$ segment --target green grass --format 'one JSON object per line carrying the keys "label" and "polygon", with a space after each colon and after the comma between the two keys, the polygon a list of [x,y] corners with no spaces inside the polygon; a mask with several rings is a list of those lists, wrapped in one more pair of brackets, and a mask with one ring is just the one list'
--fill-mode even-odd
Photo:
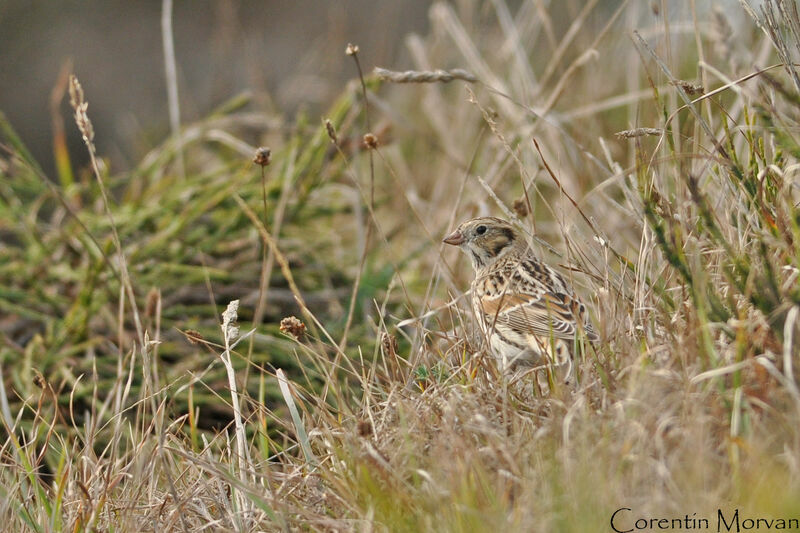
{"label": "green grass", "polygon": [[[181,148],[172,138],[155,147],[130,172],[118,173],[100,158],[92,169],[74,168],[65,151],[57,151],[59,176],[47,176],[0,114],[0,362],[2,366],[0,516],[13,531],[364,530],[389,531],[607,531],[615,509],[632,508],[626,519],[696,516],[716,524],[717,512],[755,518],[800,518],[800,406],[798,344],[800,248],[798,94],[792,67],[752,68],[748,50],[760,51],[759,66],[780,63],[775,43],[794,51],[797,37],[776,19],[770,40],[751,19],[732,35],[723,13],[679,9],[664,19],[631,2],[609,12],[589,2],[583,12],[567,2],[541,12],[528,2],[512,15],[504,2],[432,6],[430,36],[408,38],[414,68],[465,68],[479,79],[400,85],[369,75],[346,86],[324,115],[334,128],[301,115],[270,139],[271,165],[253,165],[253,105],[237,96],[201,122],[183,125]],[[516,218],[514,205],[530,205],[532,214],[516,219],[542,257],[566,273],[588,304],[602,340],[577,358],[578,386],[557,385],[543,396],[531,377],[502,376],[476,333],[465,292],[472,276],[467,262],[440,242],[457,222],[482,213]],[[232,300],[239,300],[235,329],[220,316]],[[281,320],[296,315],[306,328],[294,336]],[[362,145],[366,133],[377,134],[377,148]]]}

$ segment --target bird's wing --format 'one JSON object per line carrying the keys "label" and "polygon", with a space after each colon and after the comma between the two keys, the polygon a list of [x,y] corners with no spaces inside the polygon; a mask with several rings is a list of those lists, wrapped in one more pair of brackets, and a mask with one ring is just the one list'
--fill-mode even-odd
{"label": "bird's wing", "polygon": [[527,275],[513,276],[511,282],[493,294],[484,294],[480,303],[488,325],[497,325],[509,327],[523,335],[529,334],[564,339],[574,339],[579,323],[588,340],[596,340],[598,336],[589,322],[585,306],[574,296],[570,294],[563,279],[554,271],[547,269],[550,276],[556,276],[548,281],[538,276],[534,279]]}
{"label": "bird's wing", "polygon": [[547,337],[551,335],[555,338],[573,339],[576,331],[576,323],[572,311],[554,297],[546,293],[538,294],[501,294],[494,297],[485,296],[481,301],[481,306],[489,325],[500,325],[509,327],[523,335],[530,334]]}

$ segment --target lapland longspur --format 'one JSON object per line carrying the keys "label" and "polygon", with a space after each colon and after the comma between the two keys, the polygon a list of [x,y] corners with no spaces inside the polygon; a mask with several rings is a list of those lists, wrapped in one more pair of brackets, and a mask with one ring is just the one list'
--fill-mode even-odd
{"label": "lapland longspur", "polygon": [[472,284],[472,302],[477,319],[493,353],[506,368],[516,362],[537,363],[550,361],[562,366],[570,367],[574,344],[580,334],[592,342],[599,338],[590,322],[586,307],[578,298],[561,275],[535,257],[524,237],[508,222],[494,217],[481,217],[464,222],[443,241],[448,244],[458,246],[470,257],[476,276]]}

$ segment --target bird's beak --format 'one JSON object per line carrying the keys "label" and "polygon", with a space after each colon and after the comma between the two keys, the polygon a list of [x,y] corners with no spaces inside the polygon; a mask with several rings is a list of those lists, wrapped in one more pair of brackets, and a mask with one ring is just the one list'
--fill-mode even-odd
{"label": "bird's beak", "polygon": [[458,246],[464,243],[466,239],[460,231],[456,230],[442,240],[447,244]]}

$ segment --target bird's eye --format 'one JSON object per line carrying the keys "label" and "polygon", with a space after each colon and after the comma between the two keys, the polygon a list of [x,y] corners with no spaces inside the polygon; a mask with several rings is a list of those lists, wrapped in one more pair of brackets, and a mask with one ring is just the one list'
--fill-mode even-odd
{"label": "bird's eye", "polygon": [[479,235],[481,235],[485,233],[487,229],[488,228],[484,225],[481,225],[476,228],[476,233]]}

